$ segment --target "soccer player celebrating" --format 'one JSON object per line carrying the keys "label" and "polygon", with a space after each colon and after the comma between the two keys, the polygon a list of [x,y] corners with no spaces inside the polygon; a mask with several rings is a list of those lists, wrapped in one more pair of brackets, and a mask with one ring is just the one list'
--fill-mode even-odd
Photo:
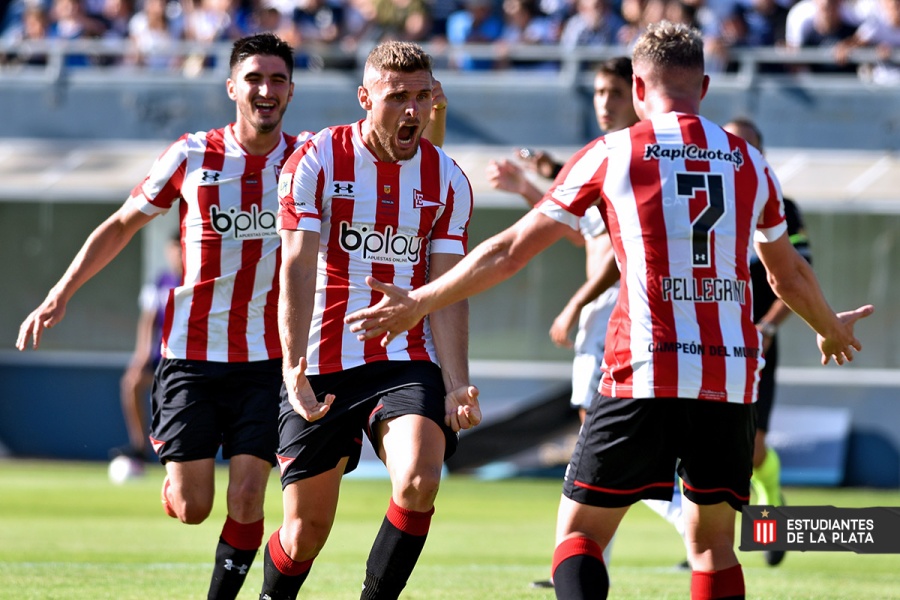
{"label": "soccer player celebrating", "polygon": [[16,346],[22,351],[30,340],[37,349],[44,329],[61,322],[69,299],[89,279],[113,259],[141,227],[179,202],[181,241],[183,252],[183,281],[169,295],[162,340],[162,356],[153,384],[151,442],[167,472],[161,493],[165,513],[189,525],[203,522],[211,512],[214,498],[214,464],[219,447],[230,462],[226,520],[217,546],[208,599],[235,599],[264,536],[264,493],[275,460],[281,355],[276,320],[280,241],[275,226],[277,207],[277,177],[284,162],[311,134],[294,137],[281,132],[282,118],[294,93],[292,48],[273,34],[258,34],[234,42],[226,91],[236,105],[236,121],[223,128],[183,136],[163,153],[121,208],[94,230],[59,282],[51,289],[46,299],[21,325]]}
{"label": "soccer player celebrating", "polygon": [[423,548],[430,525],[444,460],[456,450],[458,431],[477,425],[481,419],[477,388],[468,384],[468,306],[464,300],[435,312],[387,350],[375,341],[358,341],[343,323],[344,315],[373,303],[373,292],[364,284],[367,275],[387,280],[406,290],[415,290],[454,267],[465,254],[472,199],[469,181],[453,160],[429,142],[419,140],[430,118],[434,89],[430,57],[416,44],[389,41],[376,47],[368,57],[357,99],[367,115],[361,122],[324,129],[287,161],[279,185],[280,208],[278,221],[283,251],[279,319],[284,359],[278,458],[283,489],[284,522],[267,542],[261,599],[295,599],[328,536],[335,517],[342,476],[357,467],[364,432],[387,468],[393,489],[385,517],[366,563],[362,599],[396,598],[405,586]]}
{"label": "soccer player celebrating", "polygon": [[861,346],[853,331],[855,321],[873,312],[871,305],[836,315],[826,301],[811,268],[788,239],[779,183],[763,156],[746,142],[697,114],[710,80],[704,72],[703,41],[697,30],[663,21],[650,25],[635,43],[633,98],[640,122],[630,128],[601,137],[584,147],[565,165],[541,203],[517,223],[478,246],[450,272],[413,292],[369,277],[368,284],[385,295],[375,306],[349,314],[345,319],[364,341],[379,338],[385,348],[406,330],[416,328],[424,315],[484,290],[516,272],[533,256],[563,236],[589,206],[598,205],[608,228],[621,274],[621,290],[611,318],[598,399],[592,403],[568,468],[559,508],[552,574],[558,599],[607,598],[609,583],[601,554],[631,504],[643,498],[671,499],[671,474],[675,467],[684,484],[683,511],[692,576],[691,595],[694,600],[745,598],[744,577],[734,549],[735,512],[748,502],[753,448],[757,372],[762,365],[761,337],[753,322],[748,259],[752,242],[766,269],[775,292],[816,331],[823,362],[846,363]]}

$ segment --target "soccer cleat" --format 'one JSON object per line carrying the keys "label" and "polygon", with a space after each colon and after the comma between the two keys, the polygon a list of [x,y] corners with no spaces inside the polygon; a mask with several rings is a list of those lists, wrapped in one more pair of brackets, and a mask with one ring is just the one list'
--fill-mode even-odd
{"label": "soccer cleat", "polygon": [[[766,550],[764,553],[764,557],[767,564],[772,567],[777,566],[783,561],[786,553],[784,550]],[[779,502],[778,506],[782,506],[786,505],[783,494],[779,494]]]}
{"label": "soccer cleat", "polygon": [[539,580],[531,582],[530,587],[534,589],[545,589],[550,588],[550,589],[554,588],[553,580]]}
{"label": "soccer cleat", "polygon": [[168,497],[168,490],[170,486],[169,475],[165,475],[161,493],[161,501],[163,508],[167,515],[173,518],[178,518],[177,514],[170,504]]}

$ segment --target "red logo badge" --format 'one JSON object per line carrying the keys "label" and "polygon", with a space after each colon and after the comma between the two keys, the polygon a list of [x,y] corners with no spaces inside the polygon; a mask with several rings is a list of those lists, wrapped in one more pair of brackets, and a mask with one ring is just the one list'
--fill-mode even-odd
{"label": "red logo badge", "polygon": [[765,545],[776,541],[777,535],[776,521],[771,519],[753,520],[753,539],[756,543]]}

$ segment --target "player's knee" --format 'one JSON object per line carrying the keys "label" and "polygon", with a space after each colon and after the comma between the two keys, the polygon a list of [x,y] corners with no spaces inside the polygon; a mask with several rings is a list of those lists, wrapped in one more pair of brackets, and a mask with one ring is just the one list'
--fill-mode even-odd
{"label": "player's knee", "polygon": [[295,561],[301,562],[315,558],[324,546],[331,528],[332,523],[326,519],[320,519],[313,516],[309,518],[286,520],[281,529],[281,542],[286,553]]}
{"label": "player's knee", "polygon": [[232,482],[229,486],[228,491],[228,506],[230,514],[239,520],[246,522],[257,520],[262,517],[263,507],[265,496],[265,487],[249,481],[236,484]]}
{"label": "player's knee", "polygon": [[169,497],[179,520],[183,523],[191,525],[199,524],[205,521],[211,513],[213,505],[212,498],[204,495],[182,496],[176,494]]}
{"label": "player's knee", "polygon": [[422,469],[407,476],[395,483],[395,489],[404,500],[406,507],[416,511],[425,511],[430,510],[434,503],[440,486],[441,474],[440,469]]}

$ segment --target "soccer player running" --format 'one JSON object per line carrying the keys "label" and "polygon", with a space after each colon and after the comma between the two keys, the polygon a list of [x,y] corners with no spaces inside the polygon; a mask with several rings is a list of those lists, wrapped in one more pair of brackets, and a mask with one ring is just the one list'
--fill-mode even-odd
{"label": "soccer player running", "polygon": [[405,330],[416,327],[423,315],[488,288],[519,270],[530,258],[560,238],[591,205],[598,204],[608,227],[622,276],[619,298],[611,318],[599,398],[592,403],[567,472],[559,508],[552,574],[558,599],[606,598],[609,584],[601,553],[631,504],[643,498],[670,499],[672,492],[671,473],[675,467],[684,484],[683,510],[692,575],[691,594],[693,599],[744,598],[744,577],[734,549],[735,512],[748,502],[755,421],[756,377],[761,364],[761,337],[753,322],[748,257],[752,242],[766,269],[775,292],[816,331],[823,364],[848,362],[861,347],[853,332],[855,321],[872,313],[872,305],[836,315],[827,303],[812,270],[788,240],[780,188],[773,171],[756,149],[697,114],[710,80],[704,73],[703,39],[697,30],[663,21],[648,26],[635,43],[633,97],[641,123],[590,142],[566,164],[543,201],[517,223],[478,246],[449,273],[412,293],[369,277],[370,287],[385,294],[376,306],[347,315],[346,320],[363,340],[380,339],[385,347]]}
{"label": "soccer player running", "polygon": [[189,525],[204,522],[213,507],[215,458],[220,447],[229,464],[226,519],[218,543],[208,599],[234,599],[264,538],[263,509],[267,480],[276,461],[278,401],[281,378],[281,350],[276,326],[280,240],[275,227],[277,208],[277,177],[284,162],[311,134],[294,137],[282,132],[282,118],[294,93],[292,48],[273,34],[261,34],[240,39],[233,44],[226,90],[236,105],[236,121],[224,128],[184,135],[161,154],[142,183],[135,187],[125,204],[93,231],[57,285],[21,325],[16,346],[22,351],[30,341],[37,349],[44,329],[54,327],[63,319],[68,301],[84,283],[111,261],[144,225],[179,202],[181,243],[183,250],[183,281],[169,295],[162,339],[162,359],[153,381],[151,442],[166,470],[161,499],[166,513]]}
{"label": "soccer player running", "polygon": [[367,559],[362,599],[397,598],[406,584],[426,541],[445,458],[455,451],[459,431],[479,424],[478,389],[468,383],[468,304],[462,300],[433,313],[387,349],[375,341],[361,341],[342,323],[346,313],[370,306],[377,297],[364,283],[370,275],[414,291],[456,265],[465,254],[472,203],[470,183],[456,163],[428,141],[420,141],[433,101],[432,59],[417,44],[387,41],[373,49],[367,59],[357,99],[367,115],[360,122],[324,129],[288,160],[279,183],[280,207],[278,225],[282,238],[283,258],[279,312],[284,363],[278,458],[283,489],[284,522],[267,542],[261,600],[295,599],[331,530],[337,507],[341,478],[358,465],[364,433],[389,472],[392,490],[385,517]]}

